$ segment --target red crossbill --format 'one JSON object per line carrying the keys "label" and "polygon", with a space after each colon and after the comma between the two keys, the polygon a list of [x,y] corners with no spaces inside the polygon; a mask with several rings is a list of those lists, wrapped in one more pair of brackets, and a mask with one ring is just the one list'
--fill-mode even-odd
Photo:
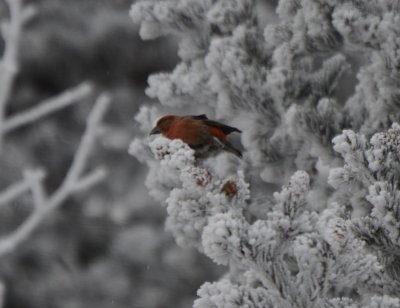
{"label": "red crossbill", "polygon": [[155,134],[161,134],[170,139],[180,139],[194,149],[197,157],[204,158],[222,150],[232,153],[242,159],[242,154],[238,149],[234,148],[232,144],[228,142],[227,135],[233,132],[242,132],[238,129],[209,119],[204,114],[195,116],[190,115],[186,116],[168,115],[161,117],[157,122],[155,127],[151,130],[150,135]]}

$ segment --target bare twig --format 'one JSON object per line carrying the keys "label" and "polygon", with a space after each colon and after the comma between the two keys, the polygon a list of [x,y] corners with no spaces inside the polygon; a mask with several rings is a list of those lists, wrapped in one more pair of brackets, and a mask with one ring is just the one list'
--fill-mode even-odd
{"label": "bare twig", "polygon": [[0,281],[0,308],[3,308],[4,307],[5,299],[6,287],[4,283],[2,282],[4,281]]}
{"label": "bare twig", "polygon": [[[105,170],[98,168],[84,176],[81,176],[86,166],[89,155],[93,147],[98,127],[110,101],[110,98],[104,94],[99,96],[88,118],[86,129],[71,166],[63,182],[57,190],[48,199],[45,195],[42,181],[34,181],[32,176],[29,172],[25,174],[29,187],[32,192],[35,205],[32,214],[15,230],[10,234],[0,239],[0,257],[12,251],[22,242],[27,239],[49,213],[59,206],[71,195],[84,189],[87,189],[97,183],[105,177]],[[25,186],[21,185],[18,189],[13,189],[17,192],[22,190]],[[14,196],[15,193],[9,195]]]}
{"label": "bare twig", "polygon": [[71,188],[71,192],[78,193],[82,191],[86,190],[91,187],[98,182],[105,178],[107,174],[106,170],[103,168],[99,167],[79,179],[79,181],[75,183],[74,184]]}
{"label": "bare twig", "polygon": [[[12,185],[0,193],[0,207],[10,202],[18,197],[25,192],[29,191],[31,188],[31,183],[32,179],[27,179],[25,176],[24,180],[22,180]],[[31,176],[33,172],[35,176],[37,181],[41,181],[44,177],[44,173],[42,171],[38,171],[34,172],[31,171]]]}
{"label": "bare twig", "polygon": [[76,182],[84,168],[86,162],[96,137],[97,127],[108,106],[110,102],[109,96],[105,94],[101,94],[98,98],[92,111],[89,116],[87,120],[87,129],[82,139],[79,147],[76,153],[74,160],[62,185],[66,186],[72,184]]}
{"label": "bare twig", "polygon": [[27,125],[36,121],[36,120],[62,108],[78,102],[84,98],[89,96],[92,92],[93,88],[89,83],[85,82],[73,88],[67,90],[57,96],[44,101],[33,107],[25,111],[20,112],[14,116],[4,120],[4,122],[1,127],[3,134],[22,126]]}
{"label": "bare twig", "polygon": [[43,172],[39,171],[25,170],[24,172],[24,176],[28,183],[31,191],[35,207],[40,206],[46,203],[46,194],[42,183],[43,175],[42,177]]}
{"label": "bare twig", "polygon": [[[23,25],[34,13],[33,7],[28,7],[26,10],[22,5],[22,0],[5,0],[9,8],[9,14],[10,16],[8,21],[2,23],[1,28],[5,42],[5,46],[3,56],[0,62],[0,127],[4,122],[5,112],[5,108],[12,88],[15,76],[18,70],[17,58],[18,56],[18,48]],[[2,142],[3,132],[0,128],[0,145]]]}

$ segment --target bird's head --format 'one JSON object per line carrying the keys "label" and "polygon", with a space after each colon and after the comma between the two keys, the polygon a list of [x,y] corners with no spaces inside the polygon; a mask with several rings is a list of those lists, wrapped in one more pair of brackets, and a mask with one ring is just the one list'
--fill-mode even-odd
{"label": "bird's head", "polygon": [[156,134],[160,134],[160,133],[164,135],[168,132],[173,122],[177,119],[178,119],[178,116],[172,115],[168,115],[161,117],[157,122],[155,127],[151,130],[150,135]]}

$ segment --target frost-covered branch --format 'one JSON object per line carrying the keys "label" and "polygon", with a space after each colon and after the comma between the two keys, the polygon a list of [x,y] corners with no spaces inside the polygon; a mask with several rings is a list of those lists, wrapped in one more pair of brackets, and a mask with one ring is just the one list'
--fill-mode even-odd
{"label": "frost-covered branch", "polygon": [[[335,144],[334,149],[343,156],[345,163],[343,167],[332,169],[329,178],[330,184],[338,189],[337,193],[342,195],[341,202],[349,204],[353,213],[351,225],[356,234],[368,243],[370,249],[376,252],[379,259],[385,267],[385,272],[391,279],[386,278],[387,292],[394,292],[399,295],[398,291],[400,287],[400,273],[397,267],[400,260],[400,235],[399,231],[400,225],[400,191],[399,187],[400,165],[400,125],[395,122],[389,130],[374,134],[368,142],[364,135],[355,133],[347,130],[332,140]],[[344,192],[350,189],[358,192],[356,199]]]}
{"label": "frost-covered branch", "polygon": [[[321,307],[333,297],[328,291],[333,287],[339,290],[355,287],[360,290],[370,288],[380,280],[373,282],[370,277],[379,277],[383,281],[381,269],[376,257],[368,253],[363,242],[353,236],[347,222],[341,217],[343,210],[336,205],[319,215],[316,211],[312,211],[307,199],[310,188],[309,175],[303,171],[295,172],[288,185],[279,193],[274,193],[275,203],[265,219],[258,219],[252,222],[248,220],[247,209],[251,203],[249,186],[242,171],[238,171],[236,176],[220,177],[212,166],[207,167],[195,159],[193,150],[179,140],[171,141],[159,136],[148,144],[155,158],[159,161],[149,165],[156,173],[150,172],[148,184],[153,185],[150,189],[168,189],[168,184],[176,185],[169,192],[166,202],[167,218],[166,227],[174,236],[178,244],[187,247],[194,247],[208,256],[216,263],[233,267],[244,273],[243,277],[238,277],[234,283],[225,279],[213,284],[207,283],[202,286],[198,293],[200,297],[195,303],[195,307],[224,306],[226,301],[245,302],[251,307],[264,307],[268,302],[283,307]],[[140,152],[139,145],[134,142],[131,149],[132,154]]]}
{"label": "frost-covered branch", "polygon": [[105,113],[110,102],[110,98],[106,94],[102,94],[98,98],[87,120],[87,127],[83,135],[71,166],[64,180],[57,190],[51,196],[46,196],[43,181],[43,173],[35,171],[25,171],[25,180],[19,184],[13,186],[7,190],[0,199],[5,202],[10,200],[16,197],[18,193],[25,191],[29,188],[32,194],[34,207],[30,215],[16,230],[0,239],[0,256],[11,252],[19,245],[30,236],[30,235],[50,213],[62,204],[67,198],[80,191],[89,188],[102,180],[105,176],[105,170],[100,168],[95,169],[84,175],[82,175],[85,170],[88,161],[89,155],[93,150],[94,144],[101,120]]}

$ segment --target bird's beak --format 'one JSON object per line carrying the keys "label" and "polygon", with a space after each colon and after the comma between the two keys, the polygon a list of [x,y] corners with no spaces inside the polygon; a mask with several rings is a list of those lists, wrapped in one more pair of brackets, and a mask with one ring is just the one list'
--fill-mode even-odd
{"label": "bird's beak", "polygon": [[149,135],[160,134],[161,133],[158,127],[157,126],[155,127],[150,131]]}

